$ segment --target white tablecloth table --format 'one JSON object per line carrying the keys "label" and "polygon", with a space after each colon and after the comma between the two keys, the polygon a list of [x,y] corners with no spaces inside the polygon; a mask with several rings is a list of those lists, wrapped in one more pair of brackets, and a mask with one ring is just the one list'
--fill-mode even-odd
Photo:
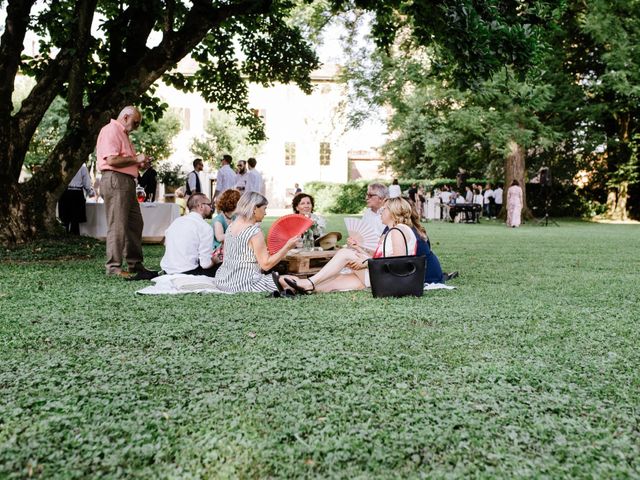
{"label": "white tablecloth table", "polygon": [[[171,203],[165,203],[145,202],[140,204],[144,225],[142,237],[143,242],[150,243],[161,243],[164,239],[165,231],[175,219],[180,216],[179,205]],[[107,229],[105,209],[104,203],[87,203],[86,208],[87,222],[80,224],[80,234],[104,240],[106,236]]]}

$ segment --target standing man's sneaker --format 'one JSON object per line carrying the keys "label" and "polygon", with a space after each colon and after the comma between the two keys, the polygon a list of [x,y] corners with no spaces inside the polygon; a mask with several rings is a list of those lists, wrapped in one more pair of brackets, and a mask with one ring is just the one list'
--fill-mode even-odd
{"label": "standing man's sneaker", "polygon": [[106,275],[112,277],[118,277],[127,279],[127,278],[131,277],[131,273],[124,271],[116,271],[112,272],[106,272]]}

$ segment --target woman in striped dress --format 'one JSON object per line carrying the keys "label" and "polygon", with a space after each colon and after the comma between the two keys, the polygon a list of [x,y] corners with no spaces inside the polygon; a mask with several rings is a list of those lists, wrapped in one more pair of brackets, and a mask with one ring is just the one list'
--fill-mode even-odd
{"label": "woman in striped dress", "polygon": [[294,247],[298,240],[297,236],[292,238],[275,254],[269,255],[264,237],[259,224],[266,215],[267,199],[257,192],[245,192],[238,202],[236,209],[236,218],[226,231],[224,245],[224,262],[217,272],[215,277],[217,288],[223,291],[232,293],[243,292],[269,292],[287,287],[283,277],[279,279],[279,287],[274,280],[276,276],[262,274],[262,270],[270,270],[281,261],[289,250]]}

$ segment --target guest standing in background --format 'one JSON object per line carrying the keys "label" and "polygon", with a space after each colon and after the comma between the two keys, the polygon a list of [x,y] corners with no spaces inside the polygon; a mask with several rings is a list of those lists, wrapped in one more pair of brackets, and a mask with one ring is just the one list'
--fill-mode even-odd
{"label": "guest standing in background", "polygon": [[518,181],[514,179],[507,192],[507,226],[514,228],[519,227],[521,223],[521,213],[523,205],[523,193]]}
{"label": "guest standing in background", "polygon": [[501,213],[503,202],[503,189],[501,184],[498,184],[497,188],[494,191],[494,207],[493,218],[496,218]]}
{"label": "guest standing in background", "polygon": [[142,175],[138,177],[138,185],[144,189],[145,193],[145,202],[154,202],[156,197],[157,183],[157,171],[151,166],[147,169],[146,169]]}
{"label": "guest standing in background", "polygon": [[194,170],[190,172],[187,176],[186,187],[185,192],[186,196],[190,196],[194,193],[202,193],[202,190],[199,176],[199,172],[203,171],[203,160],[197,157],[193,162],[193,166]]}
{"label": "guest standing in background", "polygon": [[85,192],[87,197],[95,197],[95,192],[92,187],[91,180],[86,164],[84,162],[63,193],[59,200],[58,207],[59,217],[63,224],[67,233],[79,235],[79,224],[87,221],[86,214],[86,205]]}
{"label": "guest standing in background", "polygon": [[495,203],[494,196],[494,192],[490,183],[487,183],[483,195],[483,201],[484,215],[488,218],[494,217],[494,204]]}
{"label": "guest standing in background", "polygon": [[257,162],[255,158],[251,157],[247,160],[248,170],[248,176],[247,180],[246,191],[254,191],[259,193],[265,196],[265,186],[264,181],[262,175],[256,168]]}
{"label": "guest standing in background", "polygon": [[397,179],[394,179],[391,186],[389,188],[389,198],[397,198],[401,196],[402,195],[401,188],[399,184]]}
{"label": "guest standing in background", "polygon": [[248,172],[246,166],[246,161],[240,160],[237,164],[237,168],[236,181],[235,188],[242,194],[246,189],[247,184],[248,180]]}
{"label": "guest standing in background", "polygon": [[231,167],[232,159],[231,155],[227,154],[223,155],[221,163],[222,165],[217,174],[216,184],[215,191],[214,200],[216,200],[220,194],[229,189],[234,188],[236,181],[236,174]]}

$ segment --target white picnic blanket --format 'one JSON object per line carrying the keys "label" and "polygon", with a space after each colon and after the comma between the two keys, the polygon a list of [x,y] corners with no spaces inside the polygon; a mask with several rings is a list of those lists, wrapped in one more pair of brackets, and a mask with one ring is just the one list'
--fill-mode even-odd
{"label": "white picnic blanket", "polygon": [[223,293],[228,294],[228,292],[224,292],[217,289],[215,283],[215,279],[211,277],[180,274],[167,274],[152,279],[153,285],[141,289],[135,292],[138,294],[151,295],[170,294],[168,295],[191,293]]}
{"label": "white picnic blanket", "polygon": [[442,283],[431,283],[429,284],[425,284],[424,286],[424,290],[430,290],[445,289],[452,290],[450,289],[455,289],[457,287],[450,285],[446,285]]}
{"label": "white picnic blanket", "polygon": [[[229,292],[224,292],[217,289],[215,285],[215,279],[207,276],[199,276],[180,274],[172,274],[170,275],[162,275],[151,280],[153,285],[140,289],[135,293],[145,295],[170,295],[192,293],[220,293],[229,294]],[[438,283],[436,284],[425,284],[424,290],[448,289],[448,290],[456,288],[456,287]]]}

